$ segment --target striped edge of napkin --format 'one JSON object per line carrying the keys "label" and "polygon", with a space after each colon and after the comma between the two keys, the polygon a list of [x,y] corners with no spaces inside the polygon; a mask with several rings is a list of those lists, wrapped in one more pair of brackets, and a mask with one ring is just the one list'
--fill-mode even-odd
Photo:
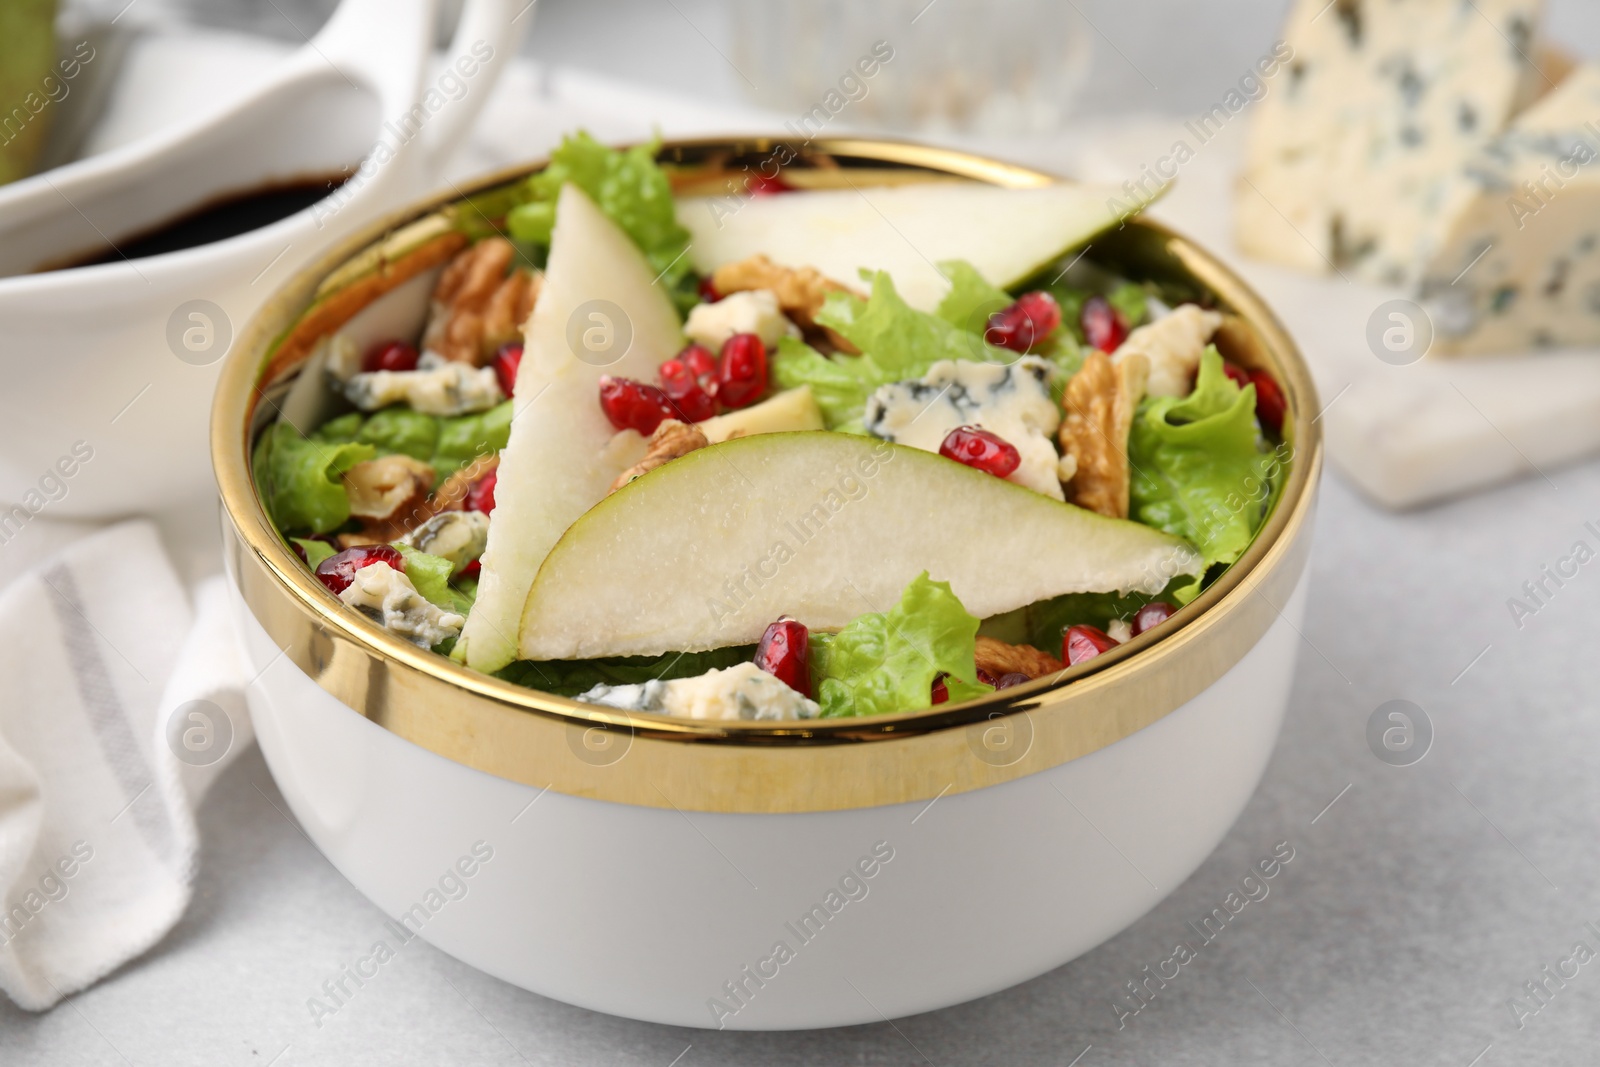
{"label": "striped edge of napkin", "polygon": [[198,850],[194,808],[218,773],[253,739],[242,695],[249,676],[227,604],[223,578],[208,579],[196,589],[192,605],[150,522],[132,520],[78,541],[0,591],[0,987],[22,1008],[42,1011],[153,946],[175,925],[189,902]]}

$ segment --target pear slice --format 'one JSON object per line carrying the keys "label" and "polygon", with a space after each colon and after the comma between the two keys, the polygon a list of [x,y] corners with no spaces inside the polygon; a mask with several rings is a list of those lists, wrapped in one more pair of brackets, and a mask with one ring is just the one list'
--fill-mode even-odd
{"label": "pear slice", "polygon": [[637,456],[608,445],[617,434],[598,404],[598,380],[604,374],[651,381],[659,365],[684,345],[678,314],[637,247],[580,189],[569,184],[561,190],[542,289],[526,327],[525,350],[514,387],[515,408],[509,439],[497,469],[496,501],[475,604],[456,649],[471,667],[492,672],[515,659],[518,624],[530,586],[547,552],[574,521],[607,495],[611,483]]}
{"label": "pear slice", "polygon": [[809,266],[846,285],[856,285],[861,269],[888,270],[901,296],[914,308],[932,312],[950,285],[933,264],[952,259],[967,260],[992,284],[1003,289],[1023,281],[1063,255],[1134,214],[1162,193],[1132,195],[1114,186],[1065,184],[1017,190],[962,181],[793,193],[739,200],[725,196],[680,199],[677,218],[693,234],[689,252],[702,274],[761,252],[782,266]]}
{"label": "pear slice", "polygon": [[757,641],[770,622],[787,613],[814,629],[838,630],[861,613],[889,610],[919,571],[949,582],[968,610],[981,618],[996,615],[1060,594],[1082,592],[1160,592],[1176,574],[1198,575],[1203,562],[1186,542],[1131,521],[1108,518],[1058,501],[931,453],[851,434],[811,431],[746,436],[695,451],[653,470],[604,500],[575,523],[545,559],[528,595],[518,639],[522,658],[544,660],[702,650]]}

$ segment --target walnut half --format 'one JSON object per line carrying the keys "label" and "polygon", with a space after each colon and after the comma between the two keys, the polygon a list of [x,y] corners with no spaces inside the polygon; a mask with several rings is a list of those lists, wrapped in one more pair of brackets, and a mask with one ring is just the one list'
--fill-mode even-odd
{"label": "walnut half", "polygon": [[1128,518],[1130,474],[1127,452],[1128,438],[1137,403],[1143,397],[1150,364],[1146,355],[1132,351],[1114,363],[1106,353],[1094,349],[1068,383],[1063,401],[1065,416],[1058,433],[1063,450],[1072,457],[1074,471],[1067,498],[1078,506],[1115,518]]}
{"label": "walnut half", "polygon": [[343,482],[348,494],[351,516],[362,520],[362,529],[356,533],[340,534],[340,547],[389,542],[409,531],[414,524],[414,517],[425,505],[434,481],[434,468],[407,455],[394,454],[358,463],[343,475]]}
{"label": "walnut half", "polygon": [[975,661],[978,669],[997,679],[1006,674],[1015,673],[1025,674],[1030,680],[1061,671],[1065,668],[1065,664],[1053,656],[1030,645],[1013,645],[991,637],[980,636],[976,638]]}
{"label": "walnut half", "polygon": [[[412,498],[386,516],[379,518],[363,518],[363,529],[356,532],[340,534],[337,539],[343,548],[372,544],[386,544],[406,536],[440,513],[463,509],[468,493],[473,485],[498,469],[499,452],[477,457],[447,477],[431,495]],[[432,485],[434,472],[428,467],[427,485]],[[413,464],[418,462],[407,457],[399,457]]]}
{"label": "walnut half", "polygon": [[743,260],[718,267],[712,275],[712,286],[721,294],[760,289],[770,290],[776,295],[781,310],[808,333],[824,332],[838,350],[854,354],[859,351],[841,337],[816,323],[815,315],[821,311],[829,293],[844,292],[862,295],[849,287],[825,276],[811,267],[792,268],[774,264],[765,254],[756,254]]}
{"label": "walnut half", "polygon": [[511,269],[516,252],[510,241],[500,237],[488,237],[460,253],[445,267],[435,288],[422,346],[451,361],[480,366],[487,364],[501,345],[521,339],[523,326],[530,315],[542,283],[542,274],[523,268]]}

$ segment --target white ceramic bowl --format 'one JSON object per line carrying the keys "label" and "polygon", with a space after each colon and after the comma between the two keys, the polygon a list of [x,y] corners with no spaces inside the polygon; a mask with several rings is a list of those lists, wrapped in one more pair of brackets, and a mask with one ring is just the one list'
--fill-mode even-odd
{"label": "white ceramic bowl", "polygon": [[[1100,258],[1210,298],[1231,315],[1221,341],[1231,357],[1272,371],[1288,396],[1292,459],[1278,503],[1246,557],[1162,629],[1070,670],[1060,684],[1033,683],[973,704],[874,719],[777,726],[676,721],[577,704],[471,673],[387,635],[328,596],[273,533],[255,499],[245,462],[256,389],[269,347],[346,248],[279,295],[224,370],[212,440],[227,514],[228,562],[259,680],[250,693],[255,730],[277,783],[311,839],[352,882],[392,917],[391,943],[415,935],[509,983],[574,1004],[629,1017],[686,1026],[777,1029],[856,1024],[933,1009],[993,992],[1061,965],[1127,927],[1187,877],[1219,843],[1257,785],[1281,725],[1295,660],[1320,450],[1310,378],[1284,331],[1243,285],[1206,253],[1158,226],[1139,221],[1095,246]],[[812,147],[845,167],[893,164],[1022,186],[1045,177],[961,154],[855,140]],[[668,146],[666,156],[687,164],[770,147],[763,141]]]}

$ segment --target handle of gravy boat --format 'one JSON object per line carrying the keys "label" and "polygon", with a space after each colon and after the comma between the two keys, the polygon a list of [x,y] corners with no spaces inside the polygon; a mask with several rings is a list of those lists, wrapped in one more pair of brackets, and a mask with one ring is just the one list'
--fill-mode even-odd
{"label": "handle of gravy boat", "polygon": [[[460,99],[451,100],[447,114],[441,114],[439,122],[430,126],[425,135],[429,161],[436,171],[447,161],[472,127],[496,83],[515,55],[524,36],[532,25],[537,0],[466,0],[456,30],[446,54],[451,70],[456,76],[450,84],[446,84],[447,73],[443,68],[434,80],[441,91],[458,93]],[[465,83],[465,90],[453,89],[453,82]]]}
{"label": "handle of gravy boat", "polygon": [[347,78],[363,82],[377,95],[381,126],[376,145],[362,168],[366,173],[394,158],[406,157],[420,183],[429,184],[438,179],[446,160],[468,132],[532,20],[534,4],[528,0],[466,0],[455,34],[437,70],[431,62],[436,0],[344,0],[310,44],[310,50]]}

